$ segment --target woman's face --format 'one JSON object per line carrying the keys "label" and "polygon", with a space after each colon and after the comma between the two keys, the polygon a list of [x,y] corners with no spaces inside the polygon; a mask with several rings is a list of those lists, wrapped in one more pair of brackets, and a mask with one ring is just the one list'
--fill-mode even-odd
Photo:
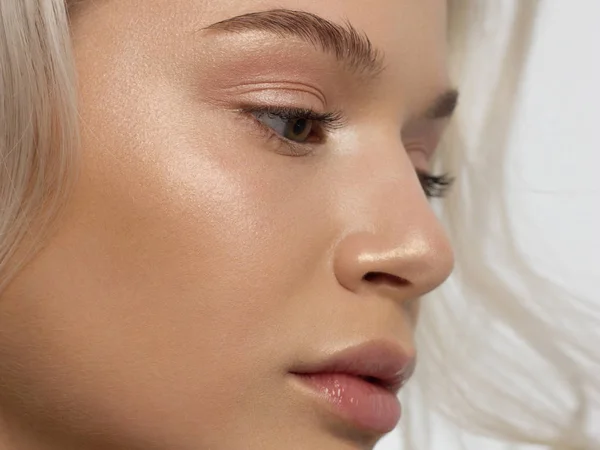
{"label": "woman's face", "polygon": [[357,348],[394,358],[396,353],[412,358],[419,297],[441,284],[451,272],[452,254],[443,230],[435,218],[416,171],[426,171],[454,102],[445,66],[446,8],[444,0],[227,0],[106,0],[84,3],[75,15],[73,25],[83,139],[80,176],[57,233],[3,294],[0,305],[0,415],[29,437],[17,448],[53,450],[346,449],[371,448],[386,430],[350,418],[312,392],[296,373],[320,366],[332,357]]}

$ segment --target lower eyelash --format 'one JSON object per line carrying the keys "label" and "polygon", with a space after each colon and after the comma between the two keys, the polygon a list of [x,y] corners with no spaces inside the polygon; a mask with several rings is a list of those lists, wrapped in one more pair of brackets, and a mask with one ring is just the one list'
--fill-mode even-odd
{"label": "lower eyelash", "polygon": [[246,116],[254,122],[259,131],[265,136],[267,142],[272,143],[276,146],[275,151],[280,154],[287,156],[297,157],[308,156],[314,152],[314,143],[304,143],[306,144],[295,143],[279,135],[269,127],[261,122],[250,113]]}

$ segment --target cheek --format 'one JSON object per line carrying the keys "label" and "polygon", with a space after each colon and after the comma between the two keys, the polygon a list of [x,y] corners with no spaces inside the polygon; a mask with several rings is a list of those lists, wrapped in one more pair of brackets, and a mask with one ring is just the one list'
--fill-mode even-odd
{"label": "cheek", "polygon": [[[227,416],[255,410],[243,401],[262,397],[256,392],[268,390],[273,364],[265,364],[265,355],[277,359],[271,343],[275,335],[282,342],[281,325],[291,318],[291,292],[309,276],[313,255],[324,253],[317,239],[313,247],[298,244],[303,212],[309,203],[299,192],[292,193],[282,171],[267,170],[273,154],[259,153],[241,139],[224,141],[202,130],[218,130],[220,121],[212,121],[210,113],[186,114],[186,105],[164,98],[171,105],[160,122],[126,105],[118,110],[106,105],[82,110],[82,120],[92,125],[84,134],[82,173],[59,233],[16,283],[14,291],[7,294],[6,313],[13,304],[13,328],[3,327],[15,350],[3,360],[14,367],[27,366],[27,370],[19,369],[14,385],[55,409],[77,404],[84,411],[95,411],[105,427],[124,427],[110,422],[139,416],[138,411],[147,411],[144,425],[171,420],[160,415],[167,411],[187,410],[218,430]],[[218,405],[207,411],[202,404]]]}
{"label": "cheek", "polygon": [[[67,259],[77,263],[78,279],[87,280],[84,291],[89,293],[89,302],[108,310],[110,316],[140,324],[138,333],[157,333],[167,338],[169,353],[175,343],[195,342],[201,353],[214,351],[215,338],[227,340],[230,353],[223,361],[252,359],[244,355],[244,340],[250,330],[259,329],[278,315],[277,300],[283,296],[296,275],[285,270],[284,258],[292,251],[288,231],[282,226],[283,212],[277,209],[268,181],[258,182],[257,169],[234,160],[234,153],[240,154],[244,149],[231,150],[231,144],[204,134],[201,128],[180,126],[178,118],[145,127],[141,117],[136,130],[113,128],[124,133],[111,138],[109,145],[115,150],[110,157],[98,147],[90,151],[96,156],[88,164],[88,181],[81,184],[73,211],[73,229],[64,234],[77,254]],[[193,135],[196,139],[193,143],[169,141],[169,136],[178,136],[183,142]],[[202,121],[210,129],[214,129],[207,114]],[[141,134],[149,137],[142,143],[139,138]]]}

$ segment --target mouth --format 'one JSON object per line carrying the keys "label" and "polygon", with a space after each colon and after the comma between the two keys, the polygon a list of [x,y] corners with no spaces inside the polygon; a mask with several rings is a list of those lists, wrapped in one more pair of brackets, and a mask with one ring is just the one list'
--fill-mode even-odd
{"label": "mouth", "polygon": [[317,364],[297,368],[291,372],[307,390],[326,402],[319,402],[337,416],[354,427],[370,433],[384,434],[393,430],[399,422],[401,414],[401,407],[397,394],[402,387],[414,372],[415,358],[409,356],[398,347],[387,343],[370,342],[364,345],[351,348],[333,355]]}
{"label": "mouth", "polygon": [[369,376],[359,376],[357,377],[372,385],[381,387],[393,393],[396,389],[395,384],[396,386],[397,382],[383,380],[375,377]]}

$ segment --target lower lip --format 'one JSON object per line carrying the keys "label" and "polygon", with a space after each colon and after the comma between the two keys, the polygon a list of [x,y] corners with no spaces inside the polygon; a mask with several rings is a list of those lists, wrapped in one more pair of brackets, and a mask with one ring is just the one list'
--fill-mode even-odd
{"label": "lower lip", "polygon": [[339,415],[359,428],[379,433],[387,433],[393,430],[399,422],[401,415],[401,406],[399,400],[395,394],[380,386],[375,385],[355,376],[339,373],[324,373],[322,374],[298,374],[299,378],[319,393],[325,397]]}

